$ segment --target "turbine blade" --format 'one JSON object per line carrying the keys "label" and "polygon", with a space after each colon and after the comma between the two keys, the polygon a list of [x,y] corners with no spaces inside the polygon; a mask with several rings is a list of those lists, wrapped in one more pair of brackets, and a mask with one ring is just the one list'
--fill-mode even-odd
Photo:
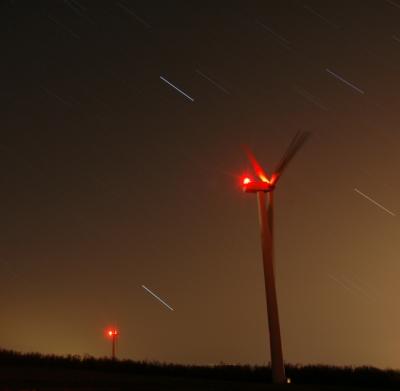
{"label": "turbine blade", "polygon": [[261,166],[256,159],[254,155],[248,146],[244,145],[243,147],[254,170],[256,174],[260,179],[261,181],[265,182],[270,183],[270,180],[265,172]]}
{"label": "turbine blade", "polygon": [[292,140],[287,149],[283,157],[277,166],[272,176],[272,183],[276,183],[286,167],[310,136],[310,132],[306,132],[298,131]]}

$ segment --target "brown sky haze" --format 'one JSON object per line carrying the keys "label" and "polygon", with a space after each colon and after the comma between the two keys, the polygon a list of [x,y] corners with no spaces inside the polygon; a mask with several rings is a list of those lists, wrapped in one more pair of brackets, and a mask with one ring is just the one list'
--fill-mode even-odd
{"label": "brown sky haze", "polygon": [[[298,129],[312,131],[312,137],[288,167],[276,191],[275,228],[276,274],[284,356],[289,363],[348,364],[400,368],[399,254],[399,119],[400,9],[385,1],[222,1],[218,2],[106,1],[13,1],[0,2],[0,19],[4,28],[1,70],[0,211],[0,305],[2,309],[0,343],[3,348],[47,353],[109,355],[111,347],[103,331],[111,323],[119,326],[118,357],[190,363],[265,363],[269,356],[265,304],[256,198],[240,190],[239,177],[251,167],[241,146],[248,143],[269,174]],[[171,312],[141,287],[149,287],[176,310]],[[356,188],[392,212],[393,216],[358,193]],[[164,77],[192,98],[193,102],[159,78]]]}

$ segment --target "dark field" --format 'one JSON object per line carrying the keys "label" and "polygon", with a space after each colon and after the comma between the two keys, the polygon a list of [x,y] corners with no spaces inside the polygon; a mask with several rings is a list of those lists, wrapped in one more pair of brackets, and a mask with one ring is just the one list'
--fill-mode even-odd
{"label": "dark field", "polygon": [[275,386],[270,383],[270,369],[265,367],[236,366],[223,364],[213,367],[189,366],[155,363],[98,359],[90,357],[81,358],[77,356],[60,357],[35,354],[20,354],[8,351],[0,351],[0,390],[120,390],[219,390],[291,390],[295,391],[310,390],[356,390],[361,388],[378,389],[400,389],[400,372],[389,370],[385,371],[369,367],[352,368],[348,367],[313,366],[287,366],[287,375],[292,379],[292,384],[281,386]]}

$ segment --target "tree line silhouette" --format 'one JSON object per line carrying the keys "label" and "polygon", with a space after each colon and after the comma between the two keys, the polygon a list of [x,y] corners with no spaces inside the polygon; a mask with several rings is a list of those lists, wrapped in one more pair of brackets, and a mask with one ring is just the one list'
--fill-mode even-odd
{"label": "tree line silhouette", "polygon": [[[166,376],[252,382],[271,383],[271,368],[267,366],[233,365],[222,363],[210,366],[202,365],[187,365],[164,363],[153,361],[114,360],[105,357],[97,358],[87,355],[83,356],[75,355],[60,356],[54,355],[45,355],[38,353],[21,353],[9,350],[0,350],[0,367],[25,368],[43,367],[50,370],[54,368],[65,369],[91,370],[106,373],[156,376]],[[350,366],[343,367],[324,365],[286,365],[286,375],[295,384],[369,387],[374,388],[400,388],[400,371],[390,369],[384,370],[369,366],[354,367]]]}

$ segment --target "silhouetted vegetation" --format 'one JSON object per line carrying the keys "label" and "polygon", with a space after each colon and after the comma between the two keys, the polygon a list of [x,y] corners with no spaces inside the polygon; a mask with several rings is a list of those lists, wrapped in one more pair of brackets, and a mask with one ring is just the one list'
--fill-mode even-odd
{"label": "silhouetted vegetation", "polygon": [[[89,356],[82,357],[73,355],[66,356],[44,355],[36,353],[19,353],[14,351],[0,350],[0,367],[4,369],[5,367],[18,368],[22,373],[24,368],[45,368],[46,370],[61,369],[93,371],[111,374],[124,374],[146,376],[167,376],[177,378],[207,379],[254,383],[266,383],[271,382],[271,372],[269,367],[242,365],[227,365],[222,363],[214,366],[181,365],[156,362],[150,362],[126,360],[112,360],[108,358],[96,358]],[[400,388],[400,371],[390,370],[382,370],[372,367],[340,367],[321,365],[286,365],[286,371],[293,384],[343,386],[371,387],[376,388]]]}

